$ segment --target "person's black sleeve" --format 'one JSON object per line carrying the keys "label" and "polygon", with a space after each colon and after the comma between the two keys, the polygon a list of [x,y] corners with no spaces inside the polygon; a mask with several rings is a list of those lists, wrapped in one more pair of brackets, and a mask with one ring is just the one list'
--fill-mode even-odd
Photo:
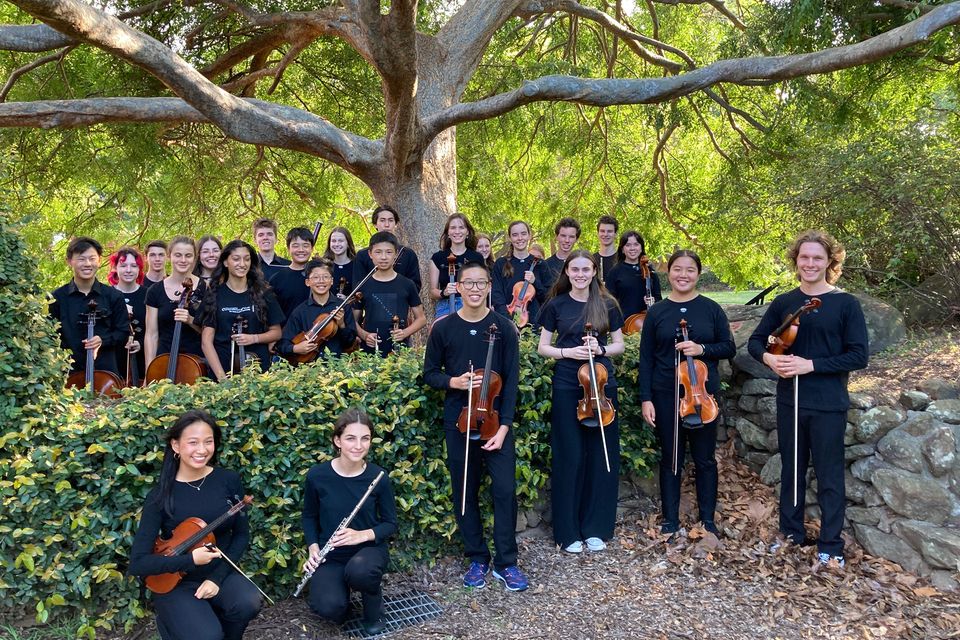
{"label": "person's black sleeve", "polygon": [[265,293],[265,301],[267,309],[267,326],[265,330],[274,325],[284,325],[286,318],[274,291],[270,290]]}
{"label": "person's black sleeve", "polygon": [[155,541],[160,532],[162,521],[162,513],[160,504],[156,497],[158,492],[155,490],[149,495],[141,513],[140,523],[132,545],[128,570],[129,575],[144,577],[166,573],[183,572],[189,571],[195,567],[191,553],[174,556],[166,556],[153,553]]}
{"label": "person's black sleeve", "polygon": [[714,342],[702,344],[704,350],[703,357],[718,360],[733,358],[736,353],[736,345],[730,332],[729,321],[723,310],[719,305],[715,305],[713,322],[714,332]]}
{"label": "person's black sleeve", "polygon": [[837,355],[813,359],[814,372],[824,374],[848,372],[865,368],[868,363],[869,356],[868,335],[865,318],[861,306],[857,300],[851,296],[852,300],[842,309],[843,339],[843,352]]}
{"label": "person's black sleeve", "polygon": [[655,361],[655,315],[649,311],[641,331],[640,349],[638,365],[638,392],[640,402],[652,401],[652,391],[653,369]]}
{"label": "person's black sleeve", "polygon": [[341,347],[341,352],[352,346],[355,342],[357,335],[357,326],[351,309],[351,305],[346,305],[343,310],[344,314],[344,328],[338,329],[337,338]]}
{"label": "person's black sleeve", "polygon": [[394,535],[397,529],[397,514],[394,496],[389,478],[385,473],[385,477],[378,483],[375,493],[376,496],[380,522],[372,528],[375,535],[375,542],[379,544],[383,542],[393,535]]}
{"label": "person's black sleeve", "polygon": [[781,305],[776,298],[764,314],[761,320],[750,337],[748,343],[748,351],[751,356],[758,361],[762,362],[766,349],[768,341],[768,336],[777,329],[781,322]]}
{"label": "person's black sleeve", "polygon": [[110,305],[110,330],[106,334],[102,336],[103,347],[115,347],[124,346],[129,338],[129,316],[127,311],[126,304],[122,296],[111,289],[109,290],[114,294],[109,297]]}
{"label": "person's black sleeve", "polygon": [[407,248],[404,251],[405,271],[405,275],[414,283],[419,300],[419,293],[422,288],[422,281],[419,261],[417,255],[411,249]]}
{"label": "person's black sleeve", "polygon": [[306,545],[319,544],[320,527],[319,518],[319,497],[313,485],[313,479],[315,472],[312,468],[307,474],[304,484],[304,493],[302,514],[301,521]]}
{"label": "person's black sleeve", "polygon": [[373,268],[372,260],[369,257],[368,250],[360,250],[353,261],[352,287],[356,287]]}
{"label": "person's black sleeve", "polygon": [[509,301],[506,289],[506,279],[502,272],[506,263],[501,261],[504,259],[498,259],[492,270],[492,293],[491,300],[494,310],[503,315],[507,315],[506,307]]}
{"label": "person's black sleeve", "polygon": [[503,340],[502,365],[502,396],[500,406],[500,424],[510,426],[514,424],[518,392],[519,376],[519,340],[517,332],[510,326],[503,326],[500,332]]}
{"label": "person's black sleeve", "polygon": [[418,282],[413,282],[412,280],[413,287],[408,287],[407,296],[407,303],[409,308],[411,309],[422,306],[422,302],[419,294],[420,286]]}
{"label": "person's black sleeve", "polygon": [[275,347],[278,354],[285,357],[289,357],[294,355],[293,348],[293,339],[306,329],[302,325],[302,319],[304,315],[299,305],[293,312],[283,328],[281,337]]}
{"label": "person's black sleeve", "polygon": [[435,324],[429,335],[424,357],[424,380],[430,387],[444,391],[450,389],[451,376],[444,372],[442,360],[443,354],[443,344],[442,340],[443,324]]}
{"label": "person's black sleeve", "polygon": [[658,272],[655,270],[651,269],[651,291],[653,296],[656,301],[662,300],[662,292],[660,280]]}

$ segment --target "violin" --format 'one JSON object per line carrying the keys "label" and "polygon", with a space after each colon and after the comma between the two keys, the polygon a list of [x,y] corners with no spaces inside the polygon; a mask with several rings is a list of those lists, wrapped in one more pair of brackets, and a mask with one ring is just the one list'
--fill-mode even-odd
{"label": "violin", "polygon": [[345,290],[347,283],[347,278],[344,276],[342,276],[339,281],[338,288],[338,297],[342,299],[345,297]]}
{"label": "violin", "polygon": [[644,298],[646,309],[635,314],[632,314],[626,318],[623,329],[623,334],[628,335],[641,332],[648,309],[654,304],[655,300],[652,293],[651,272],[649,266],[649,259],[645,254],[639,258],[639,263],[641,274],[645,282],[646,294]]}
{"label": "violin", "polygon": [[[602,441],[607,471],[610,472],[610,467],[606,444],[604,427],[610,424],[614,419],[616,412],[610,399],[606,397],[604,391],[609,377],[605,366],[594,361],[592,347],[588,353],[588,362],[581,365],[578,370],[578,379],[583,389],[583,397],[579,402],[577,408],[577,419],[584,427],[600,427]],[[591,323],[585,323],[585,337],[596,337]]]}
{"label": "violin", "polygon": [[[293,353],[286,357],[291,364],[295,365],[310,362],[317,358],[321,350],[322,345],[336,335],[338,327],[334,316],[355,299],[360,300],[363,294],[357,290],[377,271],[375,267],[349,295],[344,297],[342,301],[333,311],[320,313],[314,321],[311,328],[296,335],[292,340],[293,344],[298,344],[308,340],[312,341],[318,346],[315,350],[302,354]],[[340,289],[342,293],[346,283],[346,278],[342,277],[340,281]],[[348,353],[356,350],[355,347],[344,351]]]}
{"label": "violin", "polygon": [[[451,253],[447,257],[448,271],[449,283],[456,283],[456,258],[451,249]],[[448,296],[449,310],[449,314],[455,313],[456,309],[455,303],[456,297],[456,293],[452,293]]]}
{"label": "violin", "polygon": [[[529,317],[528,306],[531,300],[535,297],[536,291],[534,287],[525,279],[521,282],[515,283],[513,289],[513,299],[507,307],[507,311],[518,328],[526,326],[529,322]],[[531,264],[527,272],[532,272],[538,263],[540,259],[533,255]]]}
{"label": "violin", "polygon": [[[243,368],[252,362],[257,360],[256,355],[246,353],[246,347],[242,344],[232,341],[231,346],[231,362],[230,373],[236,372],[234,359],[235,349],[239,358],[239,369],[241,372]],[[249,326],[249,322],[246,316],[238,314],[235,317],[231,330],[231,334],[235,336],[244,334]]]}
{"label": "violin", "polygon": [[493,408],[494,402],[502,390],[502,377],[492,369],[492,361],[494,344],[497,338],[497,326],[493,322],[487,332],[487,338],[488,346],[484,368],[474,371],[472,375],[481,377],[481,384],[479,392],[470,394],[468,405],[461,410],[457,425],[461,433],[467,434],[473,439],[488,440],[496,436],[500,426],[499,412]]}
{"label": "violin", "polygon": [[[708,378],[708,367],[702,360],[696,360],[691,356],[687,355],[684,362],[679,362],[676,371],[678,386],[683,388],[684,394],[679,400],[678,414],[684,426],[688,428],[699,428],[715,420],[719,414],[719,407],[714,397],[706,391],[706,385]],[[689,340],[687,320],[681,319],[679,324],[683,342]]]}
{"label": "violin", "polygon": [[[104,395],[114,398],[120,397],[119,391],[124,385],[120,377],[111,371],[95,370],[94,349],[85,349],[86,353],[85,371],[72,373],[67,377],[66,387],[81,389],[88,388],[93,395]],[[87,328],[86,340],[91,340],[95,334],[95,327],[98,313],[96,300],[91,299],[88,303],[88,311],[85,315]]]}
{"label": "violin", "polygon": [[800,317],[820,307],[822,303],[819,298],[814,297],[809,300],[796,311],[788,316],[784,321],[774,332],[769,335],[766,347],[767,351],[775,355],[784,355],[795,342],[799,327]]}
{"label": "violin", "polygon": [[[137,358],[127,348],[126,353],[126,369],[127,373],[125,383],[125,387],[137,387],[142,386],[137,364]],[[134,317],[132,313],[128,312],[130,335],[130,340],[137,340],[137,336],[139,323]]]}
{"label": "violin", "polygon": [[[178,320],[175,324],[169,353],[159,355],[148,365],[146,373],[146,383],[167,379],[177,384],[185,384],[192,385],[200,378],[206,376],[206,366],[200,358],[193,354],[179,353],[183,322]],[[183,282],[177,309],[185,309],[193,292],[193,282],[188,279]]]}
{"label": "violin", "polygon": [[[234,504],[224,513],[208,525],[200,518],[194,517],[188,518],[178,524],[168,539],[157,537],[152,553],[169,557],[191,553],[194,549],[208,544],[215,545],[216,541],[213,531],[234,515],[253,502],[252,496],[248,495]],[[145,580],[146,585],[152,592],[160,594],[168,593],[180,583],[186,572],[177,572],[148,576]]]}

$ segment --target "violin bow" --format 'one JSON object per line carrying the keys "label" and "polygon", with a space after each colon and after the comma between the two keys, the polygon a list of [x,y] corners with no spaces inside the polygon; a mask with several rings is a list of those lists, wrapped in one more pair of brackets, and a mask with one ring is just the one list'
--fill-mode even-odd
{"label": "violin bow", "polygon": [[[589,348],[588,357],[590,370],[591,390],[596,406],[598,425],[601,435],[602,444],[607,472],[610,473],[611,471],[602,415],[599,396],[600,396],[594,365],[593,350],[593,346],[588,343]],[[587,328],[588,336],[594,337],[592,328]]]}
{"label": "violin bow", "polygon": [[474,377],[474,368],[471,360],[469,363],[469,380],[468,393],[467,416],[467,421],[465,437],[466,442],[465,449],[463,484],[461,511],[461,516],[465,515],[466,496],[468,472],[468,463],[470,444],[470,433],[472,418],[472,393]]}
{"label": "violin bow", "polygon": [[255,587],[258,591],[271,605],[275,605],[275,602],[236,564],[220,549],[212,543],[208,543],[203,546],[211,551],[219,551],[223,559],[242,576]]}
{"label": "violin bow", "polygon": [[[674,352],[675,356],[675,364],[674,368],[675,374],[675,408],[673,420],[673,449],[672,472],[677,476],[678,458],[679,412],[679,395],[680,381],[679,377],[680,355],[679,351],[675,348]],[[678,340],[675,337],[675,345]],[[679,338],[679,328],[677,335]]]}

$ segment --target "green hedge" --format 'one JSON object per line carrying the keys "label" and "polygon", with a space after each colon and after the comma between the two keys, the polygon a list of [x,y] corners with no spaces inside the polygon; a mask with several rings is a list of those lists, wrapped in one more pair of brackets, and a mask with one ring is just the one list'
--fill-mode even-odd
{"label": "green hedge", "polygon": [[[365,355],[293,370],[284,365],[266,374],[245,374],[218,385],[205,382],[192,387],[161,384],[125,392],[123,400],[91,404],[79,391],[65,391],[42,398],[37,412],[27,412],[19,425],[0,436],[0,493],[3,514],[0,530],[0,600],[3,608],[36,608],[39,621],[68,608],[78,611],[88,623],[80,631],[92,638],[96,628],[128,627],[144,613],[136,581],[124,576],[140,506],[157,479],[162,456],[162,433],[185,408],[207,407],[224,426],[223,465],[239,471],[255,501],[251,514],[252,545],[241,564],[272,597],[288,597],[297,581],[297,568],[305,556],[300,526],[301,484],[308,466],[331,457],[331,424],[344,407],[358,404],[368,409],[378,428],[372,459],[390,471],[401,521],[391,555],[399,569],[456,550],[455,525],[443,450],[442,395],[423,386],[421,353],[408,350],[385,360]],[[532,506],[549,476],[549,426],[551,365],[536,355],[534,338],[524,338],[517,432],[519,501],[522,509]],[[649,429],[642,427],[633,393],[620,396],[624,471],[648,475],[653,458]],[[635,357],[618,374],[629,389],[635,389]]]}

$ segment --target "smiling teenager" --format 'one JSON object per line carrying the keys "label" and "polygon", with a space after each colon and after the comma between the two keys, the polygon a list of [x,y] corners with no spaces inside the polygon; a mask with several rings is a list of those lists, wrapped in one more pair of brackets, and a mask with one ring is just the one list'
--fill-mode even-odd
{"label": "smiling teenager", "polygon": [[[146,296],[145,361],[147,367],[158,355],[170,353],[177,321],[183,323],[178,349],[180,353],[202,357],[200,308],[207,286],[204,280],[193,274],[197,261],[196,245],[193,239],[185,236],[175,236],[169,243],[171,274],[149,289]],[[186,306],[178,309],[186,281],[191,282],[192,292]]]}
{"label": "smiling teenager", "polygon": [[[483,262],[483,256],[476,251],[477,239],[476,232],[465,215],[456,212],[448,217],[440,239],[440,249],[431,256],[429,267],[430,297],[437,302],[435,309],[435,319],[456,311],[463,305],[456,286],[457,272],[466,262]],[[456,309],[450,309],[450,299],[452,295]],[[455,278],[450,279],[450,267],[452,263]],[[448,260],[451,255],[453,260]]]}
{"label": "smiling teenager", "polygon": [[[396,249],[400,254],[394,266],[396,273],[410,280],[414,285],[418,295],[422,287],[422,281],[418,257],[411,247],[400,245],[398,240]],[[383,205],[377,207],[371,215],[371,221],[378,233],[385,232],[391,234],[397,239],[400,227],[400,214],[390,206]],[[375,267],[369,247],[359,251],[353,262],[353,283],[358,283]]]}
{"label": "smiling teenager", "polygon": [[147,287],[143,285],[145,274],[145,263],[139,252],[134,247],[122,247],[109,257],[109,265],[108,281],[123,297],[130,321],[136,331],[131,333],[127,343],[117,348],[116,356],[118,368],[121,378],[128,379],[127,360],[135,363],[139,376],[144,376],[145,368],[142,335],[145,325],[145,316],[146,312],[145,301]]}

